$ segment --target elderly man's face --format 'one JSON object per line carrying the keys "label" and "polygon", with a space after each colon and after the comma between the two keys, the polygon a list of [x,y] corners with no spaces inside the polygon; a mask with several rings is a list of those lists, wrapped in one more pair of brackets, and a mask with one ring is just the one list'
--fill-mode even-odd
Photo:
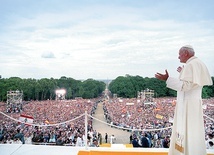
{"label": "elderly man's face", "polygon": [[180,48],[179,53],[178,60],[179,58],[181,63],[186,63],[187,59],[187,52],[185,50],[181,49]]}

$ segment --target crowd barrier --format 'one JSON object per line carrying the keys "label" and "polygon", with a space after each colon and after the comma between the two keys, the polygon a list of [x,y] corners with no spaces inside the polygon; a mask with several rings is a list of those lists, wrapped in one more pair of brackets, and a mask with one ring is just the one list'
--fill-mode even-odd
{"label": "crowd barrier", "polygon": [[[121,144],[114,144],[110,146],[104,147],[80,147],[66,146],[46,145],[40,145],[20,144],[0,144],[0,155],[25,155],[23,154],[30,155],[167,155],[168,153],[168,149],[162,148],[129,148],[125,145]],[[214,150],[207,150],[207,155],[214,155]]]}
{"label": "crowd barrier", "polygon": [[[112,148],[106,147],[108,148],[90,148],[87,150],[80,150],[78,153],[78,155],[168,155],[168,149],[162,148],[130,148],[122,148],[115,146],[114,148],[110,147]],[[207,155],[214,155],[214,150],[207,150]]]}
{"label": "crowd barrier", "polygon": [[[78,153],[78,155],[168,155],[168,149],[164,148],[133,148],[132,144],[104,144],[99,148],[90,148],[87,150],[80,150]],[[207,155],[214,155],[214,150],[207,150]]]}
{"label": "crowd barrier", "polygon": [[[127,152],[123,151],[119,152],[120,151],[94,151],[90,150],[92,151],[79,151],[78,155],[168,155],[168,152],[146,152],[138,151],[140,152],[132,151],[125,151]],[[206,155],[214,155],[214,153],[209,153]]]}

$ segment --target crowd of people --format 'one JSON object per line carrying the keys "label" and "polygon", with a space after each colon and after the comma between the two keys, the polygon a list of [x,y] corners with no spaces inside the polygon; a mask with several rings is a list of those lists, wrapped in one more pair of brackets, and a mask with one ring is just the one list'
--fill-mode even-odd
{"label": "crowd of people", "polygon": [[[47,144],[60,145],[84,146],[84,142],[87,141],[89,146],[98,146],[107,141],[99,132],[93,129],[93,122],[92,118],[88,119],[87,133],[89,134],[85,138],[85,126],[84,117],[79,117],[87,111],[88,114],[93,116],[100,101],[103,104],[104,116],[109,124],[121,127],[130,132],[130,142],[135,147],[152,147],[157,148],[162,147],[168,147],[171,133],[171,129],[173,118],[173,114],[176,102],[176,98],[156,98],[151,104],[144,104],[141,98],[134,98],[130,99],[124,98],[102,99],[104,98],[90,99],[86,99],[78,98],[74,100],[58,100],[36,101],[31,101],[24,104],[21,112],[12,112],[7,114],[10,118],[0,114],[0,143],[11,143],[34,144],[49,143]],[[207,141],[207,148],[212,148],[214,140],[213,136],[214,134],[214,122],[208,118],[214,118],[214,99],[203,99],[204,114],[209,117],[205,117],[205,125],[206,133],[205,138]],[[28,116],[32,116],[34,125],[25,124],[11,119],[13,118],[18,120],[21,114]],[[0,111],[6,113],[6,103],[0,103]]]}
{"label": "crowd of people", "polygon": [[[51,144],[62,145],[83,146],[85,139],[85,122],[84,117],[79,117],[87,111],[88,115],[93,115],[96,109],[97,105],[100,101],[100,99],[92,99],[88,100],[80,98],[73,100],[58,100],[36,101],[32,101],[26,104],[23,104],[22,112],[16,112],[6,113],[10,118],[0,114],[0,143],[19,143],[26,144],[47,143]],[[92,145],[94,141],[101,139],[100,134],[93,130],[92,119],[88,119],[88,127],[87,125],[88,135],[87,140],[89,145]],[[31,116],[33,119],[33,125],[26,122],[22,123],[19,122],[20,114],[27,116]],[[1,103],[0,111],[5,113],[7,111],[6,109],[7,107],[5,103]],[[17,120],[11,120],[12,117]],[[74,119],[78,117],[78,119]]]}
{"label": "crowd of people", "polygon": [[[155,98],[153,102],[143,104],[143,100],[138,98],[127,99],[116,98],[104,103],[103,104],[104,115],[106,119],[109,123],[123,128],[127,130],[133,131],[130,137],[130,143],[134,143],[133,146],[136,147],[146,147],[142,143],[142,138],[146,136],[150,145],[148,147],[164,147],[168,148],[170,139],[169,138],[172,131],[171,127],[173,124],[173,116],[174,110],[176,103],[176,98]],[[214,117],[214,97],[209,99],[203,99],[203,109],[206,116],[204,117],[205,123],[205,139],[207,144],[207,148],[212,148],[208,144],[210,140],[209,135],[214,135],[214,121],[212,120]],[[214,137],[212,141],[214,143]]]}

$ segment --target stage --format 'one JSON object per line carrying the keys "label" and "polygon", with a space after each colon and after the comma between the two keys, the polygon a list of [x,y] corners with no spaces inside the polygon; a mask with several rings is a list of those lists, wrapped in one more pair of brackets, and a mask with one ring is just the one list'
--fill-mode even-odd
{"label": "stage", "polygon": [[[87,147],[89,148],[82,147],[64,146],[60,146],[40,145],[33,145],[23,144],[25,145],[17,144],[0,144],[0,155],[51,155],[134,155],[167,155],[168,151],[168,149],[160,148],[135,148],[127,147],[127,145],[119,144],[113,144],[112,146],[100,147]],[[214,155],[214,150],[207,150],[207,155]]]}

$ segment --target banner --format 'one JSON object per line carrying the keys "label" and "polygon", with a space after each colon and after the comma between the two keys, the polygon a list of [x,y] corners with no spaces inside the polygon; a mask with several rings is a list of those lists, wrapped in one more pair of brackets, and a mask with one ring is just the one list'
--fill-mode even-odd
{"label": "banner", "polygon": [[156,118],[161,119],[163,119],[163,116],[158,114],[156,114]]}
{"label": "banner", "polygon": [[126,105],[134,105],[134,103],[126,103]]}
{"label": "banner", "polygon": [[21,114],[19,118],[20,123],[29,124],[27,123],[32,124],[33,122],[33,117],[31,116]]}

